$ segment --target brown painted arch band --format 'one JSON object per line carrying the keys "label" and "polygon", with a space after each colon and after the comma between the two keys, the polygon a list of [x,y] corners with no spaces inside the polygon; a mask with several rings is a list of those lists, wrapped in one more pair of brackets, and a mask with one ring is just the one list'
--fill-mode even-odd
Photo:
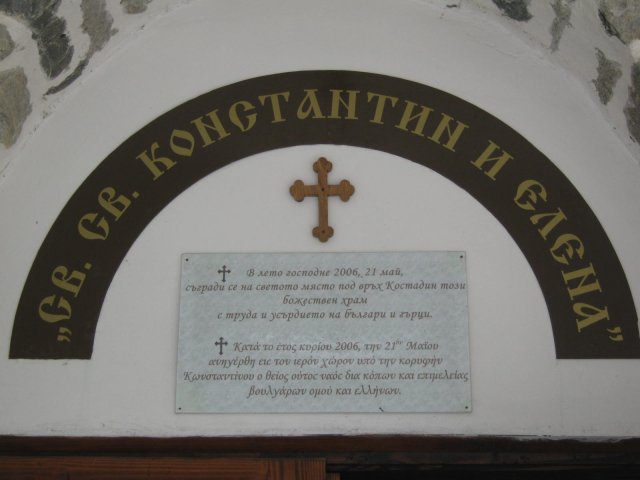
{"label": "brown painted arch band", "polygon": [[346,71],[299,71],[254,78],[219,88],[178,106],[135,133],[105,159],[77,189],[56,220],[36,256],[19,301],[11,339],[10,358],[90,359],[96,327],[105,294],[125,254],[149,222],[174,198],[198,180],[235,161],[265,151],[299,145],[336,144],[374,149],[400,156],[434,170],[467,191],[503,224],[525,255],[538,280],[550,314],[557,358],[640,358],[637,314],[622,266],[602,226],[578,191],[551,161],[510,127],[476,106],[440,90],[398,78],[369,73]]}

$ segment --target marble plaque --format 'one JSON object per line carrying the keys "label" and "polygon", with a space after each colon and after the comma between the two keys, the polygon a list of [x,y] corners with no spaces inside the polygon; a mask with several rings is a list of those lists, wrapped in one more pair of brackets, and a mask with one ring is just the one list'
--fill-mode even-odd
{"label": "marble plaque", "polygon": [[364,253],[228,253],[183,254],[182,259],[176,402],[177,413],[254,412],[471,412],[471,404],[466,267],[464,252],[370,252]]}

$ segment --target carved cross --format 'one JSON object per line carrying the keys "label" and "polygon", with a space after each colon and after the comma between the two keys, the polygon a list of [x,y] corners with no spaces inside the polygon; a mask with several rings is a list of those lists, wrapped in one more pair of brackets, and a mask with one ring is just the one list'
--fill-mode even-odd
{"label": "carved cross", "polygon": [[348,180],[343,180],[337,185],[329,185],[327,180],[328,174],[332,169],[332,163],[323,157],[315,162],[313,166],[314,171],[318,174],[318,185],[305,185],[303,181],[297,179],[290,188],[290,192],[294,199],[299,202],[303,201],[307,196],[314,196],[318,197],[319,214],[319,225],[313,229],[312,234],[322,242],[325,242],[334,235],[334,231],[328,222],[328,196],[338,196],[344,202],[348,201],[355,191],[355,189]]}

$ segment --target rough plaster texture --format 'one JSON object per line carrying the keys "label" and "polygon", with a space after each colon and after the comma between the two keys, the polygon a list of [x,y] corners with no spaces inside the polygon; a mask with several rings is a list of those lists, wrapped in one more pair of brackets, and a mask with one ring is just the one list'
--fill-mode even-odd
{"label": "rough plaster texture", "polygon": [[608,59],[600,49],[596,49],[598,62],[597,78],[593,81],[598,93],[600,99],[603,104],[607,104],[610,100],[613,94],[615,86],[622,75],[621,67],[619,63]]}
{"label": "rough plaster texture", "polygon": [[[602,0],[599,9],[599,16],[608,34],[618,38],[624,43],[629,45],[633,52],[640,36],[640,3],[636,0]],[[628,129],[631,137],[640,144],[640,66],[636,55],[634,54],[635,63],[631,69],[631,82],[629,88],[629,96],[624,111]]]}
{"label": "rough plaster texture", "polygon": [[37,42],[42,68],[50,78],[56,78],[70,63],[75,49],[70,43],[66,31],[66,20],[56,15],[61,0],[0,0],[0,12],[20,19],[26,23],[32,31],[32,37]]}
{"label": "rough plaster texture", "polygon": [[492,0],[495,4],[503,13],[503,14],[516,21],[529,21],[532,17],[528,9],[531,0]]}
{"label": "rough plaster texture", "polygon": [[635,63],[632,69],[631,84],[629,88],[629,99],[624,110],[628,120],[628,125],[631,135],[640,140],[640,63]]}
{"label": "rough plaster texture", "polygon": [[5,59],[7,57],[14,51],[15,45],[6,27],[6,26],[0,24],[0,61]]}
{"label": "rough plaster texture", "polygon": [[72,73],[68,76],[59,84],[50,88],[46,93],[48,95],[56,93],[64,89],[81,76],[94,53],[102,49],[116,31],[112,29],[113,22],[113,18],[106,8],[105,0],[82,0],[81,7],[83,21],[81,26],[84,33],[88,35],[90,41],[88,50],[84,57],[78,64]]}
{"label": "rough plaster texture", "polygon": [[[425,4],[441,8],[446,22],[445,12],[453,6],[478,16],[497,18],[518,37],[533,46],[555,66],[566,69],[590,94],[593,100],[602,104],[602,111],[624,144],[640,157],[638,130],[639,119],[632,116],[636,111],[633,95],[640,87],[634,82],[638,75],[632,75],[633,59],[626,45],[640,37],[640,2],[633,0],[552,0],[548,2],[525,0],[458,0],[454,3],[437,0],[421,0]],[[99,67],[111,55],[136,37],[136,32],[160,18],[171,18],[172,12],[196,4],[198,0],[123,0],[119,2],[102,0],[0,0],[0,25],[20,21],[32,38],[15,34],[11,29],[0,28],[0,71],[22,66],[27,77],[33,108],[22,135],[33,133],[45,117],[52,113],[78,79]],[[21,136],[7,144],[11,151],[0,153],[0,171],[16,156]],[[36,51],[41,71],[29,67],[31,51]],[[277,9],[278,1],[271,7]]]}
{"label": "rough plaster texture", "polygon": [[[512,31],[514,35],[537,47],[542,54],[555,66],[563,68],[588,90],[594,100],[602,105],[602,112],[623,143],[640,159],[640,137],[635,133],[640,119],[632,117],[634,100],[629,91],[637,91],[640,85],[635,85],[632,74],[636,57],[632,56],[633,40],[640,38],[637,22],[640,18],[640,2],[633,0],[555,0],[548,2],[532,2],[528,4],[529,19],[524,21],[517,14],[513,19],[499,3],[486,0],[472,0],[474,5],[480,6],[482,12],[489,15],[492,9]],[[622,74],[617,74],[618,68]]]}
{"label": "rough plaster texture", "polygon": [[90,45],[88,55],[90,56],[104,46],[115,32],[112,30],[113,18],[110,13],[106,10],[106,5],[105,0],[82,0],[81,6],[83,17],[82,29],[90,37]]}
{"label": "rough plaster texture", "polygon": [[0,142],[6,146],[12,145],[20,134],[23,122],[31,111],[29,90],[27,88],[27,78],[22,68],[15,68],[7,71],[0,72]]}
{"label": "rough plaster texture", "polygon": [[[8,52],[3,60],[0,55],[0,73],[20,67],[26,76],[31,102],[31,112],[23,121],[20,135],[7,137],[9,143],[0,143],[0,172],[19,155],[19,151],[30,136],[36,133],[43,122],[66,98],[64,94],[72,91],[70,86],[103,63],[109,56],[134,38],[145,25],[167,15],[193,0],[144,0],[140,1],[72,0],[0,0],[0,23],[12,42],[5,45],[0,31],[0,53],[4,45]],[[3,91],[0,95],[22,97],[21,91]],[[0,98],[1,104],[11,104],[12,98]]]}
{"label": "rough plaster texture", "polygon": [[153,0],[120,0],[126,13],[133,14],[141,13],[147,10],[147,5]]}
{"label": "rough plaster texture", "polygon": [[555,17],[549,31],[552,35],[551,50],[555,52],[559,48],[559,44],[566,28],[571,25],[570,22],[573,0],[555,0],[551,5],[555,14]]}
{"label": "rough plaster texture", "polygon": [[602,0],[599,9],[600,17],[609,34],[616,36],[627,45],[634,39],[640,38],[640,3],[636,0]]}

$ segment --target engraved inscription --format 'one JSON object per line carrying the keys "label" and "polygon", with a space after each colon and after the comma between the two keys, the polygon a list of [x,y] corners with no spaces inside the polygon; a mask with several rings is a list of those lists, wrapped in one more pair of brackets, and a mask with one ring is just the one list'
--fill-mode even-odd
{"label": "engraved inscription", "polygon": [[[394,252],[388,253],[242,254],[188,254],[183,257],[176,407],[179,412],[466,412],[471,410],[465,254],[459,252]],[[222,281],[217,265],[224,264],[234,271],[233,280]]]}

